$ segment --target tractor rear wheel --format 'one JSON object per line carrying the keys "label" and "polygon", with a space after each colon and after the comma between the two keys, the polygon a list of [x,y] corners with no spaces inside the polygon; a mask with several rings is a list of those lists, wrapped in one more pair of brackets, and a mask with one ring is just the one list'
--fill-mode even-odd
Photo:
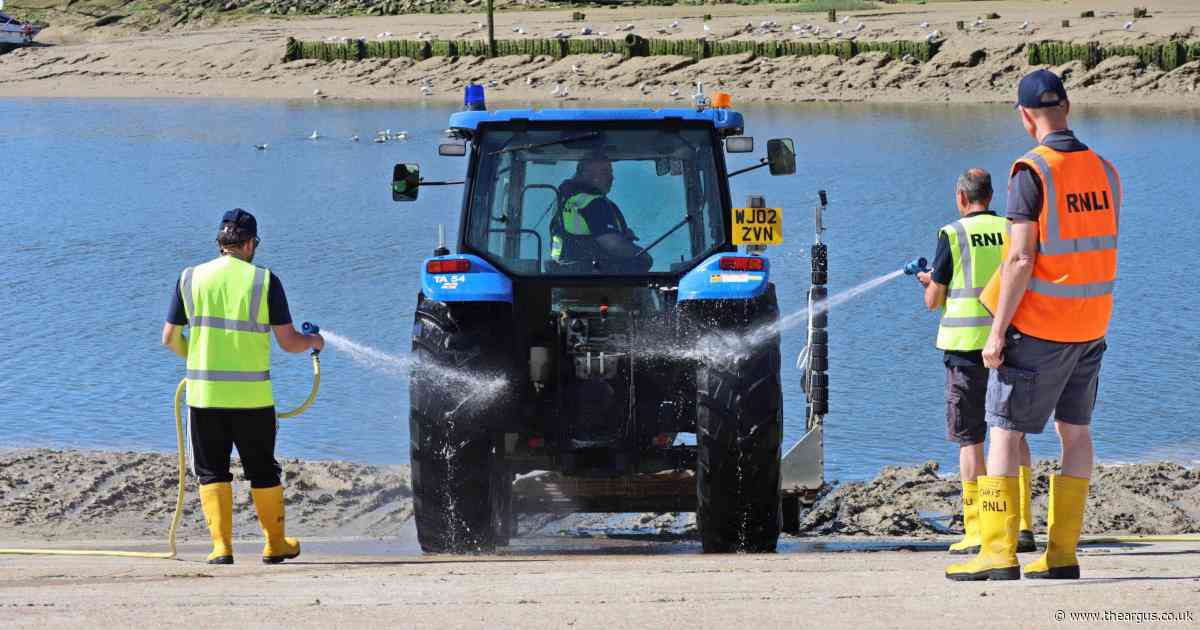
{"label": "tractor rear wheel", "polygon": [[[779,339],[776,334],[752,347],[745,347],[740,337],[716,333],[706,340],[719,346],[697,369],[697,522],[705,553],[749,552],[754,553],[774,552],[781,527],[780,471],[782,432],[782,398]],[[765,298],[751,322],[759,324],[769,323],[778,319],[772,290]]]}
{"label": "tractor rear wheel", "polygon": [[478,383],[495,378],[511,378],[511,350],[503,326],[512,321],[505,304],[449,304],[423,299],[416,311],[412,348],[415,361],[410,381],[410,431],[412,480],[418,541],[423,551],[430,553],[489,553],[497,544],[496,507],[503,509],[503,491],[497,486],[502,476],[497,458],[495,432],[490,430],[506,412],[508,395],[506,389],[488,396]]}

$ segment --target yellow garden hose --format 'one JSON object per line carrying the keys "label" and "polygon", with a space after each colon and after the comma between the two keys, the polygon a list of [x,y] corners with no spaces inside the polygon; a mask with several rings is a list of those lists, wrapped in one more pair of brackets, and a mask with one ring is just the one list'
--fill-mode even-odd
{"label": "yellow garden hose", "polygon": [[[168,534],[168,552],[141,552],[106,550],[36,549],[0,549],[0,555],[47,555],[70,556],[101,556],[164,559],[172,559],[176,557],[176,532],[182,516],[187,471],[183,427],[182,410],[187,378],[180,381],[175,391],[174,400],[174,411],[177,439],[178,467],[178,481],[175,508]],[[290,418],[300,415],[310,407],[317,397],[320,381],[320,362],[318,353],[312,352],[313,382],[311,390],[306,400],[298,407],[290,411],[277,413],[277,418]]]}

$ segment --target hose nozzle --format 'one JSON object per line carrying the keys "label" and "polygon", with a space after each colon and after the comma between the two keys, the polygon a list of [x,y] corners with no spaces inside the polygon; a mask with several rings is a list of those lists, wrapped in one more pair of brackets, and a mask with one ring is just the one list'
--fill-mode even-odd
{"label": "hose nozzle", "polygon": [[908,275],[916,275],[917,273],[929,271],[927,264],[927,259],[923,257],[919,257],[905,264],[903,268],[904,273]]}

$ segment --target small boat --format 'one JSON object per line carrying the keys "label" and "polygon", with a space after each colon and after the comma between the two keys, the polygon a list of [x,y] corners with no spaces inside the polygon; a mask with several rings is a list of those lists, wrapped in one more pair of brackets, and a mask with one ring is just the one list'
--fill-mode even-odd
{"label": "small boat", "polygon": [[31,44],[36,36],[43,28],[30,22],[23,22],[0,11],[0,52],[6,52],[15,48]]}

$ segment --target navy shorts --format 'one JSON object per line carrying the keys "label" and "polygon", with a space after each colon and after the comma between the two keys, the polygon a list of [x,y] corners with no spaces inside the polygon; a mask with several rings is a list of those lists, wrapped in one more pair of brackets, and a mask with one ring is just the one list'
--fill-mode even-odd
{"label": "navy shorts", "polygon": [[1104,339],[1078,343],[1055,342],[1028,336],[1011,327],[1007,333],[1002,367],[990,371],[986,399],[986,420],[988,425],[1031,434],[1041,434],[1051,417],[1066,424],[1089,425],[1097,395],[1102,358],[1107,347]]}
{"label": "navy shorts", "polygon": [[986,437],[987,427],[985,420],[985,404],[988,385],[989,370],[981,365],[973,366],[947,365],[945,394],[946,404],[946,435],[948,440],[963,446],[970,446],[983,443]]}

